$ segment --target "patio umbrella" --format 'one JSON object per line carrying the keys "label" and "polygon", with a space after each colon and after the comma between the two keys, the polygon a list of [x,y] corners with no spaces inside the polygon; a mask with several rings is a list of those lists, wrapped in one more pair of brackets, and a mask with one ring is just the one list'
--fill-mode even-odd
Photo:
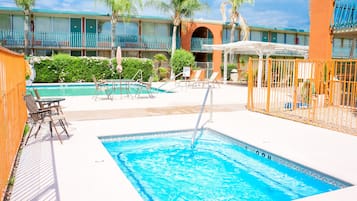
{"label": "patio umbrella", "polygon": [[122,72],[121,59],[121,49],[119,45],[117,48],[116,56],[117,62],[117,67],[116,67],[118,72],[121,73]]}

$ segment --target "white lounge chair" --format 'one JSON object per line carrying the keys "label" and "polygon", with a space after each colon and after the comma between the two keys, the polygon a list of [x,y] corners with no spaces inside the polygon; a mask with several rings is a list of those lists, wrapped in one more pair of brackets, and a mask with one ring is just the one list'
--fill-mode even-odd
{"label": "white lounge chair", "polygon": [[216,83],[219,87],[219,84],[217,80],[218,72],[213,72],[210,77],[210,78],[205,80],[204,83],[205,85],[207,82],[207,85],[212,85],[210,86],[215,87]]}
{"label": "white lounge chair", "polygon": [[196,70],[193,78],[190,80],[191,84],[192,87],[196,87],[201,85],[202,83],[200,80],[201,75],[202,71],[203,70]]}

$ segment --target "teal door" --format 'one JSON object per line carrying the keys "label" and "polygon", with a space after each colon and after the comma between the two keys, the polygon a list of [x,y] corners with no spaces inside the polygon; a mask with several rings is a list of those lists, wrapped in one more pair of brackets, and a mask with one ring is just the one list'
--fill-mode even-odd
{"label": "teal door", "polygon": [[82,37],[81,20],[81,18],[71,18],[70,22],[71,30],[71,47],[81,47]]}
{"label": "teal door", "polygon": [[262,41],[264,42],[268,42],[268,32],[262,32]]}
{"label": "teal door", "polygon": [[277,33],[276,32],[272,32],[271,35],[271,42],[276,43],[277,43]]}
{"label": "teal door", "polygon": [[96,20],[94,19],[86,19],[86,46],[89,47],[96,47]]}

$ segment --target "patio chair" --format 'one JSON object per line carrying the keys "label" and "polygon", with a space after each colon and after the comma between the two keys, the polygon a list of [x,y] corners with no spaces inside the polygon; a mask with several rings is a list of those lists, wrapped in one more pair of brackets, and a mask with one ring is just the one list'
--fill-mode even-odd
{"label": "patio chair", "polygon": [[140,86],[141,85],[136,92],[136,97],[138,97],[142,94],[146,92],[150,98],[153,98],[154,97],[152,93],[151,92],[152,82],[154,77],[152,76],[150,76],[148,82],[139,82]]}
{"label": "patio chair", "polygon": [[112,87],[108,87],[107,83],[103,81],[98,82],[95,76],[93,74],[92,77],[93,81],[95,84],[95,88],[96,92],[94,96],[95,101],[97,99],[98,95],[101,95],[104,91],[105,95],[106,93],[107,99],[112,99],[112,91],[113,91]]}
{"label": "patio chair", "polygon": [[[47,102],[47,104],[43,104],[45,103],[41,101],[36,102],[38,103],[41,109],[48,108],[55,109],[55,113],[56,112],[61,115],[63,115],[64,121],[66,124],[67,127],[68,125],[68,124],[67,120],[66,120],[61,106],[59,101],[55,102],[51,101],[52,102]],[[41,97],[37,89],[38,88],[34,88],[33,90],[35,94],[37,100],[40,100],[41,98]]]}
{"label": "patio chair", "polygon": [[29,132],[25,142],[25,146],[26,145],[32,133],[33,128],[37,126],[39,126],[34,134],[35,138],[36,138],[41,128],[42,124],[47,123],[49,123],[50,131],[52,137],[52,129],[54,130],[58,138],[62,145],[62,140],[56,127],[56,123],[59,123],[62,128],[68,137],[70,137],[69,136],[68,132],[64,123],[64,119],[62,115],[52,113],[52,108],[40,108],[31,94],[28,94],[24,96],[24,98],[29,116],[29,120],[32,125]]}
{"label": "patio chair", "polygon": [[[41,99],[41,98],[37,89],[35,88],[33,88],[33,90],[35,94],[37,100]],[[44,108],[46,106],[42,103],[39,103],[40,108]]]}

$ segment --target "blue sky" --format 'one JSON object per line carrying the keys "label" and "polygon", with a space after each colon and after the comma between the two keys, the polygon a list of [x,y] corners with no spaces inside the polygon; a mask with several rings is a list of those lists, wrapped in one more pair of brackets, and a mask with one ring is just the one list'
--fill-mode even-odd
{"label": "blue sky", "polygon": [[[274,28],[291,28],[302,29],[308,31],[309,29],[309,15],[308,11],[309,5],[309,0],[255,0],[255,4],[243,4],[239,10],[250,26],[260,26]],[[36,0],[35,8],[74,11],[92,11],[103,13],[108,13],[107,8],[98,0]],[[196,14],[195,18],[200,18],[208,20],[222,20],[219,8],[221,3],[224,0],[200,0],[205,1],[210,5],[210,9],[204,11]],[[148,16],[164,16],[169,17],[169,15],[158,11],[153,8],[146,8],[138,13],[141,15]],[[15,7],[14,0],[0,0],[0,7]]]}

